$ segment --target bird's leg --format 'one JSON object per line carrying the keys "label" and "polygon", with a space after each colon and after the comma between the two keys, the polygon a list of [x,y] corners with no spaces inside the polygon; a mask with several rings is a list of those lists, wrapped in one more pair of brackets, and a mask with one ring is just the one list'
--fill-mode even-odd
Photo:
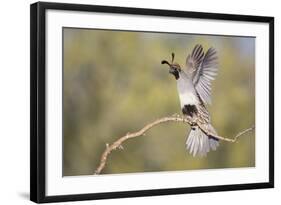
{"label": "bird's leg", "polygon": [[195,130],[195,126],[197,125],[194,119],[192,118],[191,122],[191,126],[190,124],[192,130]]}
{"label": "bird's leg", "polygon": [[195,118],[188,115],[183,114],[183,118],[186,119],[191,122],[190,125],[192,130],[195,130],[195,126],[197,125],[196,119]]}
{"label": "bird's leg", "polygon": [[190,120],[191,122],[191,127],[194,131],[195,130],[195,126],[197,126],[197,118],[194,116],[192,116]]}

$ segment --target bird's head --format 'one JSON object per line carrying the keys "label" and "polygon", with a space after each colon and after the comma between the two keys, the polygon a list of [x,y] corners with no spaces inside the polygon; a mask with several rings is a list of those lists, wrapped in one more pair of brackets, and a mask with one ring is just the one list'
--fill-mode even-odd
{"label": "bird's head", "polygon": [[176,81],[179,77],[179,73],[181,72],[181,68],[179,64],[177,63],[172,62],[174,61],[175,54],[173,52],[172,55],[172,59],[170,64],[168,61],[164,60],[162,60],[161,64],[165,64],[169,65],[169,73],[173,75],[174,75],[174,76],[176,79]]}

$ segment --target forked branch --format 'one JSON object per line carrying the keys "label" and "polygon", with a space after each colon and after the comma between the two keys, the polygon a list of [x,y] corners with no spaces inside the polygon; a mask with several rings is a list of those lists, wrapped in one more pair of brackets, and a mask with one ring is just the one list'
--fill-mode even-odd
{"label": "forked branch", "polygon": [[204,132],[208,135],[220,140],[229,142],[233,143],[237,141],[239,137],[250,131],[254,130],[254,126],[251,127],[239,133],[233,138],[228,138],[217,135],[216,135],[205,128],[203,125],[196,121],[194,121],[190,118],[182,117],[179,115],[175,114],[175,115],[169,117],[165,117],[158,119],[153,122],[148,124],[140,130],[136,132],[132,133],[128,133],[124,136],[121,137],[114,142],[110,145],[106,143],[106,148],[103,153],[101,157],[99,165],[94,174],[100,174],[106,165],[107,159],[110,153],[118,148],[123,150],[122,143],[129,139],[134,138],[140,136],[144,136],[147,131],[153,127],[159,124],[172,121],[175,122],[180,122],[185,123],[191,125],[196,125]]}

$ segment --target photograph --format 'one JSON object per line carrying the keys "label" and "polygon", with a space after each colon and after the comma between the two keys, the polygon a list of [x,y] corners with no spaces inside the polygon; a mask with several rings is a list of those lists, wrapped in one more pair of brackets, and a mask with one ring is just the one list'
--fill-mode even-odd
{"label": "photograph", "polygon": [[69,27],[62,27],[63,75],[63,102],[62,106],[63,128],[62,139],[63,149],[62,176],[125,174],[136,173],[197,171],[209,169],[231,169],[252,168],[256,167],[255,118],[255,88],[256,36],[217,35],[211,34],[160,32]]}

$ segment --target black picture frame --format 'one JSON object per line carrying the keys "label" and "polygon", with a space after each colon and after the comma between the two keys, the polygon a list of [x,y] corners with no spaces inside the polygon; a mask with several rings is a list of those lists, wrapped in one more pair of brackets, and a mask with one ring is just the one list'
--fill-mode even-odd
{"label": "black picture frame", "polygon": [[[38,203],[101,199],[131,197],[178,194],[205,192],[240,190],[251,189],[270,188],[274,188],[274,18],[262,16],[237,15],[210,13],[164,10],[137,8],[115,7],[91,5],[56,3],[39,2],[31,5],[30,10],[30,199]],[[237,184],[198,187],[145,190],[117,192],[97,193],[51,196],[46,196],[46,165],[45,167],[46,159],[45,151],[46,145],[46,91],[46,82],[45,78],[46,74],[45,44],[46,30],[46,9],[60,10],[111,13],[115,13],[135,15],[141,15],[203,19],[225,20],[234,21],[261,22],[269,24],[269,104],[269,173],[269,181],[261,183]]]}

